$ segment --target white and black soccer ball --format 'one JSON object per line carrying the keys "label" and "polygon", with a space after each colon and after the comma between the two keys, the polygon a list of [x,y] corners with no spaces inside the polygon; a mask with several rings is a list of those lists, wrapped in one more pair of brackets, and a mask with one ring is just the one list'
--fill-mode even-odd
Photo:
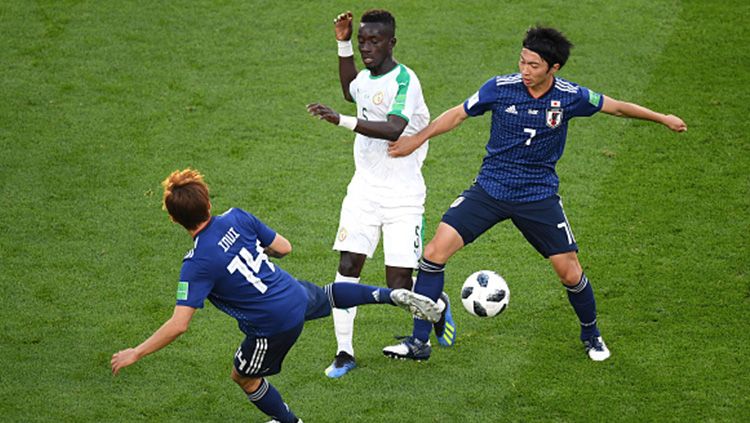
{"label": "white and black soccer ball", "polygon": [[500,275],[492,271],[482,270],[474,273],[467,278],[464,283],[461,292],[461,297],[463,305],[468,312],[473,315],[479,317],[493,317],[498,315],[504,311],[509,303],[510,293],[507,283]]}

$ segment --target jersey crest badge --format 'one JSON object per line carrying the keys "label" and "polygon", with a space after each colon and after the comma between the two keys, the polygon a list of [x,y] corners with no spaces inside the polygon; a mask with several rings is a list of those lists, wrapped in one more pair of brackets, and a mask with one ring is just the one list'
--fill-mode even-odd
{"label": "jersey crest badge", "polygon": [[563,119],[563,111],[560,101],[556,100],[551,100],[550,108],[546,110],[546,125],[551,128],[557,128],[561,123]]}
{"label": "jersey crest badge", "polygon": [[383,104],[384,94],[382,91],[378,91],[373,97],[372,100],[373,104],[378,105]]}

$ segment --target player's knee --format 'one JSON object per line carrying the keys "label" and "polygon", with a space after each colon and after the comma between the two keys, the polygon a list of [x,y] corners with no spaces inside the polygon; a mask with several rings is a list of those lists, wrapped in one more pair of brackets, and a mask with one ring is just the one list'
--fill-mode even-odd
{"label": "player's knee", "polygon": [[236,383],[239,384],[241,384],[241,380],[242,376],[237,372],[235,368],[232,368],[231,375],[232,380]]}
{"label": "player's knee", "polygon": [[442,264],[446,263],[450,255],[445,250],[445,249],[440,247],[438,243],[430,242],[424,247],[423,257],[431,262],[436,263]]}
{"label": "player's knee", "polygon": [[364,260],[357,255],[351,254],[342,254],[340,260],[339,264],[338,273],[344,276],[355,277],[359,277],[362,267]]}
{"label": "player's knee", "polygon": [[561,281],[565,285],[570,286],[574,286],[578,284],[580,280],[582,275],[582,270],[579,268],[574,267],[576,266],[572,266],[566,269],[558,275]]}
{"label": "player's knee", "polygon": [[423,253],[424,258],[434,263],[445,264],[455,252],[461,249],[464,245],[463,239],[456,229],[449,225],[441,221],[435,236],[425,247]]}
{"label": "player's knee", "polygon": [[579,262],[575,253],[565,253],[563,254],[555,255],[550,257],[550,261],[561,282],[567,286],[576,286],[580,280],[583,273],[583,270]]}
{"label": "player's knee", "polygon": [[236,383],[248,394],[256,391],[262,382],[262,378],[256,378],[243,376],[237,372],[235,368],[233,368],[231,374],[232,380]]}
{"label": "player's knee", "polygon": [[357,271],[357,267],[353,265],[350,263],[345,263],[342,261],[343,262],[339,264],[338,273],[342,275],[342,276],[355,277],[359,276]]}

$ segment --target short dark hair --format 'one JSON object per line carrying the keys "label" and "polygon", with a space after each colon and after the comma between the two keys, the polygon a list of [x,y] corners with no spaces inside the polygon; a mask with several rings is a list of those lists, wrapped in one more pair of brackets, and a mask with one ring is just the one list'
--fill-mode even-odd
{"label": "short dark hair", "polygon": [[391,30],[391,37],[395,36],[396,28],[396,24],[395,17],[389,12],[385,10],[381,9],[373,9],[367,11],[363,14],[361,19],[361,23],[380,23],[390,28]]}
{"label": "short dark hair", "polygon": [[550,27],[535,26],[529,28],[523,41],[523,47],[540,55],[547,63],[550,68],[556,63],[562,68],[568,59],[573,44],[558,30]]}
{"label": "short dark hair", "polygon": [[204,181],[202,175],[197,171],[189,168],[182,171],[177,170],[171,173],[162,183],[164,189],[163,200],[163,205],[174,221],[189,230],[194,230],[203,222],[210,218],[210,204],[208,187]]}

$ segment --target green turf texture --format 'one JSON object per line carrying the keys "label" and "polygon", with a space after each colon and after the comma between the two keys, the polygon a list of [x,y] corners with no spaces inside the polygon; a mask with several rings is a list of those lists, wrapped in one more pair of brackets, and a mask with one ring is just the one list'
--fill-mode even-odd
{"label": "green turf texture", "polygon": [[[558,167],[566,209],[580,247],[580,258],[597,294],[600,326],[613,355],[604,363],[589,362],[578,343],[578,323],[551,268],[509,223],[499,225],[453,257],[446,270],[446,290],[457,300],[462,280],[477,269],[495,269],[507,279],[513,296],[507,312],[493,320],[470,317],[455,301],[458,342],[453,349],[436,348],[428,363],[399,362],[385,359],[379,350],[410,330],[410,319],[391,307],[361,307],[354,332],[359,368],[342,380],[329,380],[322,374],[336,349],[330,318],[310,323],[285,362],[283,373],[269,379],[305,422],[692,421],[750,421],[750,247],[750,189],[748,4],[742,1],[498,2],[342,2],[196,1],[186,2],[30,1],[0,2],[0,318],[0,419],[4,421],[266,421],[229,378],[233,353],[242,338],[233,320],[209,305],[197,313],[188,332],[172,345],[111,377],[110,354],[143,341],[171,315],[181,259],[192,243],[188,235],[162,212],[160,182],[171,170],[192,166],[206,173],[216,212],[236,205],[251,211],[292,241],[295,251],[278,263],[294,275],[323,285],[334,278],[339,256],[331,250],[340,203],[353,170],[352,133],[308,116],[304,104],[320,101],[350,115],[355,109],[341,98],[332,18],[348,8],[357,16],[373,5],[390,9],[398,19],[396,58],[417,72],[433,117],[464,100],[491,76],[514,72],[524,30],[538,21],[561,28],[577,46],[560,76],[611,96],[682,116],[690,130],[677,135],[658,125],[601,115],[571,123],[567,150]],[[425,164],[427,240],[451,201],[470,184],[482,161],[490,121],[487,115],[433,141]],[[363,282],[384,285],[382,254],[380,249],[364,269]]]}

